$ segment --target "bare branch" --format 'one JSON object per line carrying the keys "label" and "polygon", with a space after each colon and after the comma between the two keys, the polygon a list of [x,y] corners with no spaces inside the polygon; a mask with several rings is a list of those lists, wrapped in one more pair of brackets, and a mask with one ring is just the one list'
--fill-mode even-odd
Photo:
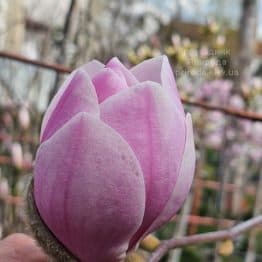
{"label": "bare branch", "polygon": [[207,110],[214,111],[219,111],[225,114],[230,115],[241,118],[248,119],[254,121],[261,121],[262,119],[262,115],[258,113],[255,113],[241,110],[237,110],[233,108],[229,107],[219,106],[208,103],[201,101],[192,101],[185,98],[181,98],[182,102],[185,104],[186,104],[202,108]]}
{"label": "bare branch", "polygon": [[239,235],[259,225],[262,225],[262,214],[251,219],[241,223],[231,228],[223,230],[212,232],[183,237],[177,239],[173,238],[169,240],[163,241],[160,245],[152,254],[149,259],[149,262],[156,262],[160,260],[169,250],[176,248],[180,248],[186,246],[198,244],[214,242],[222,240],[230,239],[234,239]]}
{"label": "bare branch", "polygon": [[26,64],[34,66],[43,68],[61,73],[65,73],[64,74],[72,72],[70,71],[72,70],[68,68],[58,64],[48,63],[37,60],[31,59],[20,55],[5,51],[0,51],[0,57],[6,58],[7,59],[17,61]]}

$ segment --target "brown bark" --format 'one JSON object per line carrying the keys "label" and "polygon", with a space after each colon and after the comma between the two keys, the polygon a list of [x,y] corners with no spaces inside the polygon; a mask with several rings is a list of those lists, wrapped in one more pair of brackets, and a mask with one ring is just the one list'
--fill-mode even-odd
{"label": "brown bark", "polygon": [[250,66],[255,53],[256,41],[256,31],[257,19],[256,0],[243,0],[242,5],[242,13],[240,21],[239,30],[239,53],[238,64],[239,74],[238,78],[236,82],[236,87],[241,87],[241,90],[237,91],[243,91],[251,77]]}
{"label": "brown bark", "polygon": [[[255,48],[256,40],[255,42],[256,33],[257,15],[256,4],[256,0],[243,0],[242,5],[242,13],[240,21],[239,32],[239,54],[238,65],[239,73],[238,77],[235,82],[235,93],[245,94],[249,84],[252,76],[250,68],[251,63],[255,53]],[[237,168],[235,177],[234,178],[234,182],[237,186],[237,190],[233,193],[233,207],[232,207],[234,215],[238,216],[241,209],[240,205],[242,198],[242,194],[245,183],[246,175],[246,159],[240,162],[239,168]],[[236,139],[241,142],[241,137]]]}

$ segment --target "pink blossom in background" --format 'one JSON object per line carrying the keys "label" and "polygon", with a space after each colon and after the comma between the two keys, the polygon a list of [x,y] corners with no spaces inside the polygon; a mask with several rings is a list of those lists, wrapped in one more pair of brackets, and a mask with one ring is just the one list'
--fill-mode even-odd
{"label": "pink blossom in background", "polygon": [[233,86],[233,82],[229,80],[214,80],[212,81],[206,82],[198,89],[196,94],[196,98],[202,100],[207,100],[213,102],[214,104],[227,105],[230,97],[232,88]]}
{"label": "pink blossom in background", "polygon": [[13,124],[13,120],[11,114],[7,112],[4,112],[2,116],[2,120],[5,128],[8,128],[12,126]]}
{"label": "pink blossom in background", "polygon": [[222,147],[223,143],[223,137],[221,133],[216,131],[217,132],[214,132],[210,134],[205,137],[205,143],[206,145],[215,149],[218,150]]}
{"label": "pink blossom in background", "polygon": [[94,60],[72,72],[51,102],[46,112],[42,123],[40,139],[41,143],[36,156],[34,174],[34,196],[38,210],[43,220],[56,237],[81,261],[121,261],[129,250],[135,247],[144,236],[169,221],[182,205],[190,189],[195,167],[195,155],[192,123],[190,114],[185,115],[179,96],[172,70],[166,56],[149,59],[129,70],[116,58],[111,59],[106,65]]}
{"label": "pink blossom in background", "polygon": [[23,157],[24,159],[24,164],[28,166],[32,166],[33,158],[32,153],[28,151],[26,152],[25,152]]}
{"label": "pink blossom in background", "polygon": [[232,95],[230,98],[230,103],[229,101],[230,106],[231,106],[238,109],[244,109],[245,105],[245,103],[243,99],[240,95]]}
{"label": "pink blossom in background", "polygon": [[17,142],[16,142],[11,145],[11,155],[12,161],[15,167],[16,166],[17,168],[21,168],[23,165],[23,153],[21,144]]}
{"label": "pink blossom in background", "polygon": [[176,34],[174,34],[173,36],[172,34],[171,40],[173,45],[176,46],[180,46],[181,44],[181,39],[180,35]]}
{"label": "pink blossom in background", "polygon": [[229,127],[227,127],[226,134],[226,136],[228,140],[232,140],[236,138],[236,134],[235,129],[231,126]]}
{"label": "pink blossom in background", "polygon": [[24,106],[23,106],[19,109],[18,113],[18,117],[19,123],[23,129],[27,129],[29,127],[30,123],[30,117],[28,109]]}
{"label": "pink blossom in background", "polygon": [[261,123],[257,122],[255,123],[253,123],[252,128],[252,138],[254,142],[255,143],[261,146],[262,148],[262,127]]}
{"label": "pink blossom in background", "polygon": [[8,197],[9,191],[9,187],[8,182],[6,178],[1,177],[0,180],[0,199],[2,199],[6,197],[7,195]]}

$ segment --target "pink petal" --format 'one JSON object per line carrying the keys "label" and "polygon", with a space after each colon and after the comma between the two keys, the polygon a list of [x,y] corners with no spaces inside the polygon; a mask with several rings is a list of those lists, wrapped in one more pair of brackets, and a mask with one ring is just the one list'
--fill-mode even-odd
{"label": "pink petal", "polygon": [[83,69],[87,74],[88,74],[91,79],[98,73],[105,68],[105,65],[100,62],[96,60],[93,60],[89,62],[90,63],[85,64],[79,68]]}
{"label": "pink petal", "polygon": [[143,219],[145,200],[144,181],[140,165],[128,144],[111,128],[99,120],[86,113],[79,113],[70,120],[49,139],[41,145],[37,153],[34,176],[35,201],[42,218],[49,228],[62,243],[81,261],[112,262],[120,261],[125,255],[129,241],[140,225]]}
{"label": "pink petal", "polygon": [[170,88],[175,91],[174,92],[174,100],[181,112],[184,112],[183,108],[178,91],[177,90],[175,79],[169,62],[167,56],[163,55],[158,57],[146,60],[139,64],[135,66],[130,70],[133,75],[141,82],[149,80],[152,81],[159,83],[162,87],[166,88]]}
{"label": "pink petal", "polygon": [[195,158],[196,160],[193,132],[192,122],[191,115],[187,113],[186,118],[186,140],[185,149],[182,162],[180,169],[179,175],[171,197],[167,203],[163,211],[150,227],[150,228],[145,235],[156,230],[157,228],[166,223],[173,217],[180,208],[185,200],[190,190],[193,179],[195,168]]}
{"label": "pink petal", "polygon": [[[48,121],[53,112],[57,105],[60,99],[63,95],[65,91],[68,87],[68,82],[69,84],[72,80],[77,70],[76,70],[70,74],[67,79],[64,83],[62,87],[60,88],[55,96],[52,100],[51,103],[47,109],[43,119],[41,128],[40,141],[42,138],[42,136]],[[84,65],[80,68],[88,74],[89,78],[91,78],[105,67],[105,65],[96,60],[93,60],[88,63]]]}
{"label": "pink petal", "polygon": [[101,103],[102,101],[118,92],[124,88],[128,87],[124,78],[122,76],[122,78],[110,68],[106,68],[104,69],[94,76],[92,80],[95,87],[97,96],[98,98],[98,102]]}
{"label": "pink petal", "polygon": [[124,76],[125,79],[128,86],[132,86],[138,83],[138,82],[134,75],[121,63],[117,57],[115,57],[111,59],[106,65],[107,68],[110,68],[118,74],[119,74],[120,78],[122,76]]}
{"label": "pink petal", "polygon": [[48,139],[59,128],[79,112],[88,112],[93,115],[99,117],[99,109],[97,97],[94,87],[89,77],[86,72],[81,69],[79,69],[72,72],[58,92],[53,99],[51,103],[48,108],[43,120],[41,130],[40,141],[42,142]]}
{"label": "pink petal", "polygon": [[125,90],[107,99],[100,105],[101,119],[119,133],[130,145],[137,157],[141,165],[145,179],[146,191],[146,208],[143,223],[136,235],[133,242],[136,242],[161,212],[170,197],[177,179],[185,145],[185,119],[184,115],[180,113],[170,94],[170,89],[164,89],[159,84],[152,82],[143,82],[134,87]]}

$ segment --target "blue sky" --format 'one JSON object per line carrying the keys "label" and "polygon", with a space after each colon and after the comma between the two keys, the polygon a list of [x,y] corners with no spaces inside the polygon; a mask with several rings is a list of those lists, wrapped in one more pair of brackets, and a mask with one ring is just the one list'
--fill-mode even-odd
{"label": "blue sky", "polygon": [[258,14],[259,19],[257,20],[259,20],[258,23],[259,27],[258,25],[258,36],[262,41],[262,0],[258,0],[258,12],[259,16]]}
{"label": "blue sky", "polygon": [[[227,21],[232,27],[237,28],[239,22],[239,18],[241,13],[241,0],[231,0],[230,2],[226,1],[216,0],[217,1],[211,0],[182,0],[178,1],[164,0],[145,0],[149,3],[152,3],[158,8],[168,15],[174,13],[176,5],[175,6],[176,1],[181,3],[182,16],[183,20],[188,21],[203,23],[205,23],[207,18],[211,16],[215,16],[220,19],[223,14],[223,19]],[[257,0],[258,6],[257,10],[258,14],[258,36],[262,41],[262,0]]]}

